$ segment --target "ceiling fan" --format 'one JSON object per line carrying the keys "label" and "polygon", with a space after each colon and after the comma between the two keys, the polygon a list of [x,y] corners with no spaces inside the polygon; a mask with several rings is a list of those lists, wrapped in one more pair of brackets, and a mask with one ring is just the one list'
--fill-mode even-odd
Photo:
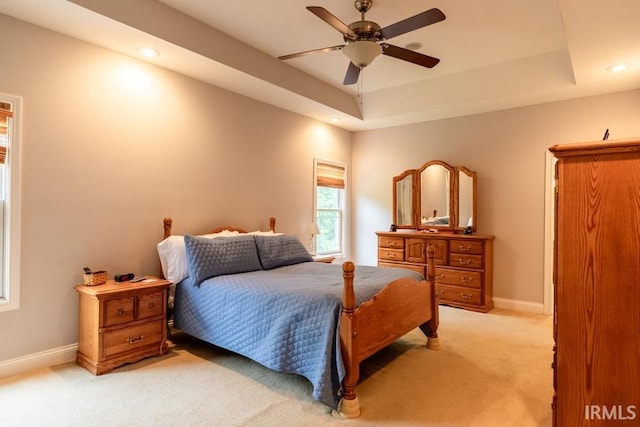
{"label": "ceiling fan", "polygon": [[373,0],[356,0],[353,5],[361,14],[361,20],[347,25],[324,8],[316,6],[307,6],[308,10],[344,35],[345,44],[295,53],[278,57],[278,59],[284,60],[312,54],[340,50],[348,57],[350,61],[343,83],[345,85],[355,84],[358,80],[361,69],[370,64],[378,55],[382,54],[429,68],[434,67],[441,60],[411,50],[386,43],[386,40],[444,20],[445,16],[439,9],[433,8],[419,14],[382,28],[377,23],[365,20],[365,14],[373,4]]}

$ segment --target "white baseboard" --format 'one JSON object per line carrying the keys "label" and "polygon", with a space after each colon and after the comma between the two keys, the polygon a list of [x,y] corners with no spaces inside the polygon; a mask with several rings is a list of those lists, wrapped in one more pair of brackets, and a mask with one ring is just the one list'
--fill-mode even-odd
{"label": "white baseboard", "polygon": [[524,301],[493,297],[494,307],[497,308],[539,314],[544,314],[544,305],[541,303],[536,303]]}
{"label": "white baseboard", "polygon": [[35,369],[44,368],[64,363],[70,362],[75,360],[78,346],[77,343],[66,346],[48,350],[8,360],[0,362],[0,378],[6,377]]}

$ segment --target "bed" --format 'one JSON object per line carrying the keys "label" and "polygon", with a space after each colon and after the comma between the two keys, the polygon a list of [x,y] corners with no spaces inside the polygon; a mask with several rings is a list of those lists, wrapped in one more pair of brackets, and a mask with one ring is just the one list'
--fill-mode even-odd
{"label": "bed", "polygon": [[[438,306],[435,292],[434,271],[434,250],[429,247],[427,280],[412,270],[357,266],[349,261],[341,265],[314,262],[302,244],[294,237],[275,232],[275,218],[270,218],[270,231],[250,233],[235,226],[220,226],[203,235],[172,235],[172,218],[164,218],[164,239],[158,246],[164,276],[175,283],[173,306],[174,327],[197,338],[247,357],[271,369],[304,376],[311,382],[315,399],[334,409],[333,414],[345,418],[359,417],[360,409],[356,393],[360,362],[417,327],[427,336],[426,348],[438,349]],[[167,242],[176,243],[173,253],[166,251]],[[183,270],[186,259],[186,272],[171,268],[180,265]],[[175,261],[184,255],[184,261]]]}

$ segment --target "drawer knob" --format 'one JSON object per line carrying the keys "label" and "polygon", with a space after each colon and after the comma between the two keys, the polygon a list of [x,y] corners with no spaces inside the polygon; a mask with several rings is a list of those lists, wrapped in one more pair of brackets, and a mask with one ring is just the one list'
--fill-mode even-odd
{"label": "drawer knob", "polygon": [[438,296],[444,295],[445,291],[446,290],[440,290],[438,294]]}
{"label": "drawer knob", "polygon": [[152,309],[156,306],[155,305],[152,301],[151,303],[149,303],[147,307],[150,309]]}
{"label": "drawer knob", "polygon": [[471,294],[466,294],[461,292],[460,295],[463,299],[471,299],[473,295]]}
{"label": "drawer knob", "polygon": [[439,274],[435,275],[435,278],[438,279],[442,279],[446,276],[445,275],[441,273],[442,274]]}
{"label": "drawer knob", "polygon": [[471,246],[470,245],[466,246],[459,245],[459,250],[465,252],[467,252],[471,250]]}
{"label": "drawer knob", "polygon": [[120,316],[124,314],[124,309],[120,308],[117,311],[117,315],[121,315]]}
{"label": "drawer knob", "polygon": [[475,278],[471,277],[461,276],[461,281],[465,283],[469,283],[473,282],[473,279]]}
{"label": "drawer knob", "polygon": [[128,337],[126,340],[127,343],[131,345],[136,343],[138,342],[142,342],[144,339],[144,335],[142,334],[140,334],[139,338]]}
{"label": "drawer knob", "polygon": [[466,260],[462,259],[458,259],[459,264],[463,264],[464,266],[464,264],[469,265],[473,262],[472,261],[471,259]]}

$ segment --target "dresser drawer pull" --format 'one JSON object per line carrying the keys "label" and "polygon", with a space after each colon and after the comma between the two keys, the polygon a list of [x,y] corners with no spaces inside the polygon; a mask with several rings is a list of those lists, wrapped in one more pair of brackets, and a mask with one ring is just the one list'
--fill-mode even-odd
{"label": "dresser drawer pull", "polygon": [[387,242],[388,246],[396,246],[396,242],[394,241],[391,241]]}
{"label": "dresser drawer pull", "polygon": [[153,309],[155,306],[155,304],[153,303],[149,303],[147,307],[150,309]]}
{"label": "dresser drawer pull", "polygon": [[435,275],[435,279],[442,279],[446,276],[445,275],[441,273],[442,274],[439,274]]}
{"label": "dresser drawer pull", "polygon": [[117,311],[117,315],[121,315],[120,316],[124,314],[125,311],[121,308],[120,307]]}
{"label": "dresser drawer pull", "polygon": [[473,277],[469,277],[461,276],[460,278],[462,282],[466,283],[470,283],[473,282],[474,278]]}
{"label": "dresser drawer pull", "polygon": [[142,342],[144,339],[144,335],[142,334],[140,334],[139,338],[135,339],[132,337],[128,337],[126,340],[127,343],[130,344],[134,344],[138,342]]}
{"label": "dresser drawer pull", "polygon": [[394,258],[397,256],[393,253],[387,253],[386,256],[390,258]]}
{"label": "dresser drawer pull", "polygon": [[463,299],[471,299],[473,296],[473,294],[466,294],[461,292],[460,295]]}
{"label": "dresser drawer pull", "polygon": [[466,246],[459,245],[459,250],[463,252],[466,252],[471,251],[472,247],[469,245],[465,247]]}
{"label": "dresser drawer pull", "polygon": [[440,296],[444,295],[445,291],[446,290],[440,290],[438,294],[438,296]]}
{"label": "dresser drawer pull", "polygon": [[458,259],[459,264],[463,264],[464,266],[464,264],[469,265],[473,262],[472,261],[471,259],[465,260],[461,259]]}

